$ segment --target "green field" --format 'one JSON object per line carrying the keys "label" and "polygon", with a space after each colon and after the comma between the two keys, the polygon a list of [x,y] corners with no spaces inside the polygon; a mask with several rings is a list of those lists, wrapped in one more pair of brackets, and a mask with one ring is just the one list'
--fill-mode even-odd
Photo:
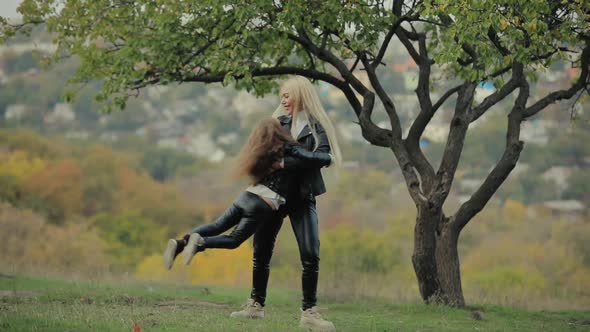
{"label": "green field", "polygon": [[[268,296],[266,314],[265,320],[236,320],[228,318],[230,312],[240,307],[247,297],[248,289],[148,283],[129,281],[97,281],[0,275],[0,331],[132,331],[136,321],[143,331],[302,331],[298,328],[299,310],[299,293],[295,290],[272,290]],[[334,322],[339,331],[569,331],[590,331],[590,311],[532,312],[520,309],[495,306],[476,306],[466,309],[456,309],[439,306],[429,306],[418,303],[398,304],[380,299],[364,299],[359,301],[344,303],[322,301],[320,305],[323,315]],[[482,315],[483,320],[473,319],[478,314]]]}

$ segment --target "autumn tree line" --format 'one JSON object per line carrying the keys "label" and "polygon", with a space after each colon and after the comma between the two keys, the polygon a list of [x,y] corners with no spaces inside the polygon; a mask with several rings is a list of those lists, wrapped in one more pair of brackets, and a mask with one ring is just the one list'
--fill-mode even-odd
{"label": "autumn tree line", "polygon": [[[140,279],[208,284],[248,286],[249,282],[252,250],[248,242],[235,251],[210,251],[199,257],[199,267],[175,266],[171,273],[161,266],[160,252],[166,239],[215,218],[245,183],[226,178],[228,167],[205,165],[185,155],[178,174],[167,182],[156,181],[145,158],[156,153],[147,146],[124,149],[95,143],[75,144],[57,136],[45,137],[25,129],[1,129],[0,134],[0,235],[2,239],[0,265],[2,273],[47,272],[97,277],[127,273]],[[460,248],[465,285],[472,302],[505,304],[539,308],[580,308],[588,305],[590,297],[585,286],[590,282],[590,251],[586,243],[590,233],[589,220],[575,222],[555,217],[541,207],[533,209],[516,200],[507,200],[477,216],[481,220],[465,231]],[[360,295],[386,296],[401,300],[416,300],[417,288],[409,258],[412,251],[412,224],[415,211],[408,207],[407,197],[389,188],[401,179],[371,166],[348,168],[327,176],[330,194],[318,199],[321,222],[322,263],[321,288],[330,296],[344,301]],[[289,227],[286,223],[279,236],[271,281],[273,287],[297,287],[299,270],[297,248]]]}

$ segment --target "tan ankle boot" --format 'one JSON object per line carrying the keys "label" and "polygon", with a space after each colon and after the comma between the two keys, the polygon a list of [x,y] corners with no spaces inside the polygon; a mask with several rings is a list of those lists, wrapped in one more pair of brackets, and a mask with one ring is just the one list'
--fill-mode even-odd
{"label": "tan ankle boot", "polygon": [[336,331],[334,324],[331,322],[322,318],[316,306],[302,311],[300,322],[300,327],[304,328],[308,328],[315,331]]}
{"label": "tan ankle boot", "polygon": [[252,299],[248,299],[247,303],[244,305],[242,310],[236,312],[232,312],[230,316],[232,318],[252,318],[250,319],[264,318],[264,307],[259,303]]}
{"label": "tan ankle boot", "polygon": [[185,245],[183,240],[180,240],[170,239],[167,244],[167,246],[163,254],[163,263],[166,269],[170,270],[172,267],[174,260],[183,249]]}
{"label": "tan ankle boot", "polygon": [[188,242],[185,248],[184,249],[184,263],[185,265],[189,265],[191,261],[195,254],[199,251],[198,247],[204,244],[204,239],[197,233],[192,233],[189,238]]}

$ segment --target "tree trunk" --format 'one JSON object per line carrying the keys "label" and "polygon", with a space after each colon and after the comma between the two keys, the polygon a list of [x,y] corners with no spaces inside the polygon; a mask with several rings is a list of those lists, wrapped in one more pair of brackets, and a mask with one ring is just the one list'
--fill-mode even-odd
{"label": "tree trunk", "polygon": [[414,250],[412,260],[422,298],[427,303],[437,303],[459,307],[465,306],[461,283],[460,265],[457,247],[459,231],[452,223],[442,223],[443,217],[442,209],[422,207],[418,209],[415,229]]}
{"label": "tree trunk", "polygon": [[436,261],[438,274],[441,290],[438,301],[446,305],[461,307],[465,305],[461,284],[460,265],[457,244],[458,244],[459,230],[450,223],[443,223],[436,238]]}
{"label": "tree trunk", "polygon": [[437,220],[437,214],[425,207],[419,207],[417,215],[414,236],[414,251],[412,257],[412,261],[418,282],[421,296],[426,303],[436,301],[440,294],[440,285],[438,277],[437,268],[435,257],[436,251],[436,239],[435,235]]}

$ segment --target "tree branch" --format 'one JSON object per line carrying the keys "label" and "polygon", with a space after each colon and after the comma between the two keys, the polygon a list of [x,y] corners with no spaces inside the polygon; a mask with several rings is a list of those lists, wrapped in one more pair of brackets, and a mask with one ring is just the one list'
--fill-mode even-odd
{"label": "tree branch", "polygon": [[16,32],[30,25],[35,26],[42,25],[40,24],[44,24],[47,22],[44,20],[35,19],[37,20],[32,20],[25,22],[17,24],[13,24],[7,23],[7,26],[11,27]]}
{"label": "tree branch", "polygon": [[476,83],[466,81],[459,91],[458,97],[453,118],[450,124],[450,128],[447,141],[439,169],[436,174],[436,183],[430,197],[433,204],[442,206],[442,205],[449,193],[461,155],[469,122],[469,112],[473,99]]}
{"label": "tree branch", "polygon": [[427,49],[426,42],[426,36],[423,34],[421,34],[418,42],[419,48],[420,61],[417,63],[419,67],[419,75],[418,82],[416,90],[416,94],[420,104],[421,110],[428,113],[432,113],[432,102],[430,96],[430,83],[431,65],[432,61],[430,61]]}
{"label": "tree branch", "polygon": [[431,120],[434,114],[434,110],[430,96],[430,84],[431,62],[428,56],[426,45],[426,36],[421,34],[418,41],[420,61],[419,62],[419,77],[417,87],[415,91],[420,105],[420,111],[410,128],[408,136],[405,143],[406,148],[410,151],[410,157],[412,161],[416,166],[419,173],[422,179],[424,191],[431,191],[435,176],[433,168],[420,148],[419,143],[421,137],[427,125]]}
{"label": "tree branch", "polygon": [[[329,74],[315,70],[296,67],[268,67],[266,68],[253,68],[250,72],[253,77],[264,76],[296,75],[304,76],[311,79],[324,81],[333,85],[339,88],[343,88],[347,85],[345,82]],[[226,72],[210,74],[210,73],[188,77],[183,81],[187,82],[198,82],[209,83],[222,82],[227,74]],[[232,76],[236,79],[240,79],[245,76],[241,74]]]}
{"label": "tree branch", "polygon": [[358,114],[359,121],[363,137],[369,142],[374,145],[382,147],[391,147],[391,131],[381,128],[374,124],[371,119],[371,115],[374,105],[375,96],[373,92],[367,90],[363,97],[363,105],[360,114]]}
{"label": "tree branch", "polygon": [[344,84],[342,87],[338,87],[344,94],[347,99],[351,105],[357,117],[360,117],[362,113],[362,106],[356,95],[352,89],[348,84]]}
{"label": "tree branch", "polygon": [[306,33],[300,28],[298,32],[303,36],[299,36],[291,33],[287,33],[288,38],[298,43],[305,49],[307,49],[319,58],[335,67],[343,78],[352,85],[353,88],[362,95],[369,91],[348,69],[345,63],[343,62],[328,50],[321,49],[314,44],[310,39],[305,37]]}
{"label": "tree branch", "polygon": [[222,31],[216,36],[209,40],[203,45],[194,52],[191,53],[183,62],[181,66],[181,68],[185,66],[196,56],[203,53],[204,52],[217,42],[226,31],[228,31],[232,24],[229,24],[229,25],[222,29]]}
{"label": "tree branch", "polygon": [[360,56],[357,56],[357,57],[354,62],[350,69],[349,70],[350,72],[354,72],[354,70],[355,70],[357,66],[360,61]]}
{"label": "tree branch", "polygon": [[393,0],[392,3],[392,12],[398,17],[402,15],[402,7],[404,3],[404,0]]}
{"label": "tree branch", "polygon": [[[320,59],[330,64],[336,68],[345,81],[341,81],[329,75],[327,75],[337,81],[333,83],[328,82],[338,87],[352,103],[360,123],[363,137],[373,145],[384,147],[389,147],[393,132],[379,127],[371,121],[371,115],[374,105],[374,93],[367,88],[350,72],[345,64],[332,53],[327,50],[318,48],[307,36],[304,30],[298,29],[299,36],[289,33],[288,38],[298,43],[304,48],[309,50]],[[359,103],[348,84],[363,96],[363,104],[359,111]]]}
{"label": "tree branch", "polygon": [[[460,65],[465,66],[472,64],[477,68],[482,66],[477,64],[478,55],[474,48],[469,44],[465,42],[460,44],[463,51],[469,55],[471,59],[465,60],[458,59],[458,62]],[[442,14],[437,15],[441,21],[443,26],[449,26],[455,22],[450,15]],[[459,44],[459,38],[455,36],[454,41]]]}
{"label": "tree branch", "polygon": [[496,31],[490,26],[488,30],[487,35],[489,39],[496,48],[504,57],[512,53],[507,49],[507,48],[502,45],[499,37],[498,36]]}
{"label": "tree branch", "polygon": [[408,35],[409,32],[401,27],[397,27],[399,28],[396,31],[396,35],[397,35],[399,39],[405,47],[412,58],[417,64],[421,61],[419,53],[416,50],[409,38]]}
{"label": "tree branch", "polygon": [[506,144],[503,155],[494,168],[486,178],[483,183],[472,196],[469,200],[463,203],[455,215],[453,222],[460,232],[472,218],[483,209],[489,200],[504,182],[515,166],[518,160],[524,144],[520,139],[520,125],[523,119],[522,114],[525,108],[529,95],[529,86],[522,73],[517,79],[519,83],[519,93],[512,110],[508,117]]}
{"label": "tree branch", "polygon": [[557,101],[571,98],[579,91],[585,88],[589,82],[590,54],[590,41],[587,41],[580,57],[581,67],[581,73],[576,82],[568,89],[555,91],[542,98],[526,109],[523,114],[525,118],[531,117],[549,105]]}
{"label": "tree branch", "polygon": [[407,185],[408,191],[416,206],[424,206],[429,202],[423,191],[417,171],[405,145],[402,140],[392,140],[390,148],[394,154],[399,165]]}
{"label": "tree branch", "polygon": [[409,18],[406,16],[402,16],[394,23],[390,27],[388,33],[387,33],[376,57],[372,62],[371,67],[376,68],[380,64],[384,56],[393,36],[394,36],[397,29],[402,23]]}
{"label": "tree branch", "polygon": [[484,79],[488,79],[497,77],[502,75],[508,72],[512,69],[512,64],[502,68],[501,68],[492,73],[484,78]]}
{"label": "tree branch", "polygon": [[511,94],[519,85],[520,78],[523,74],[524,66],[520,63],[514,62],[512,66],[512,75],[511,79],[498,90],[484,99],[481,103],[474,108],[471,113],[471,118],[470,122],[474,122],[482,115],[491,107],[496,104],[507,96]]}
{"label": "tree branch", "polygon": [[394,140],[401,140],[402,133],[401,124],[394,104],[390,97],[387,94],[378,79],[374,68],[364,54],[361,54],[361,59],[368,75],[370,82],[378,96],[382,102],[390,120]]}
{"label": "tree branch", "polygon": [[462,86],[462,83],[461,85],[455,86],[456,87],[450,89],[441,96],[437,102],[433,105],[432,109],[433,113],[437,111],[448,98],[455,93],[459,91]]}
{"label": "tree branch", "polygon": [[[559,47],[552,51],[545,54],[538,55],[531,57],[531,61],[536,61],[546,59],[557,53],[557,51],[571,52],[573,51],[564,47]],[[508,72],[512,69],[513,65],[512,64],[502,68],[501,68],[490,74],[485,77],[484,76],[484,80],[497,77],[502,75]]]}
{"label": "tree branch", "polygon": [[423,180],[423,192],[430,192],[434,183],[435,174],[432,166],[423,153],[419,146],[420,139],[428,123],[429,123],[436,112],[448,97],[460,90],[463,86],[463,83],[447,91],[432,107],[430,111],[421,110],[412,125],[405,143],[406,147],[410,153],[410,156],[414,156],[416,157],[411,159],[416,166]]}

